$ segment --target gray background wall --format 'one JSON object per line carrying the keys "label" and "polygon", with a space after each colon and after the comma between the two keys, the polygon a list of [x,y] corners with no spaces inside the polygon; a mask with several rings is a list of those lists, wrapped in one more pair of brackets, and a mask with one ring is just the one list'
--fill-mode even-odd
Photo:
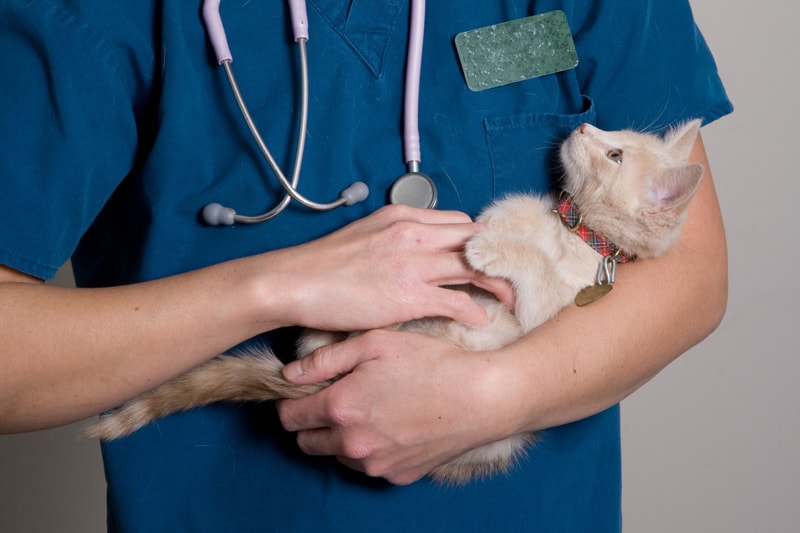
{"label": "gray background wall", "polygon": [[[764,0],[756,6],[722,0],[694,0],[695,14],[714,52],[737,113],[703,130],[729,233],[731,284],[729,313],[717,333],[660,374],[656,379],[623,403],[624,510],[625,532],[796,532],[800,521],[800,388],[795,384],[800,371],[800,322],[796,308],[800,298],[800,278],[795,274],[800,264],[800,223],[797,218],[800,178],[798,170],[800,116],[796,97],[800,59],[796,40],[800,5],[780,0]],[[80,424],[31,434],[0,436],[0,532],[95,532],[104,530],[104,481],[97,443],[78,439]]]}

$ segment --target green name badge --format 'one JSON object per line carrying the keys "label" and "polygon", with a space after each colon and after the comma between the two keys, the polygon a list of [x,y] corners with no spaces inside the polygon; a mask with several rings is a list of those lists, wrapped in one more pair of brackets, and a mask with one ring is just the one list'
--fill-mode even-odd
{"label": "green name badge", "polygon": [[575,68],[578,63],[578,57],[566,17],[563,11],[557,10],[461,33],[456,36],[455,41],[460,63],[468,86],[472,91],[480,91]]}

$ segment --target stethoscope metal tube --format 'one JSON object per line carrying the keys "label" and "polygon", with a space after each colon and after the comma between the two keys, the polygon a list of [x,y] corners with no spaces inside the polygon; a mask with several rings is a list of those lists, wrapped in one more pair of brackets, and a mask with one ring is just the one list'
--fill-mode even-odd
{"label": "stethoscope metal tube", "polygon": [[[295,191],[298,183],[305,143],[305,135],[298,135],[294,167],[290,184],[286,185],[286,178],[263,140],[252,118],[241,94],[232,69],[230,60],[226,60],[221,63],[228,77],[231,88],[242,115],[257,145],[274,173],[287,193],[275,207],[262,215],[254,216],[237,215],[231,208],[225,208],[219,204],[215,203],[208,204],[203,211],[204,220],[211,225],[228,225],[236,222],[253,224],[267,220],[276,216],[286,208],[292,199],[289,191]],[[307,108],[301,103],[300,124],[301,133],[305,131],[307,118]],[[303,99],[307,98],[305,86],[301,91]],[[303,69],[303,85],[308,80]]]}
{"label": "stethoscope metal tube", "polygon": [[257,216],[238,215],[234,210],[215,203],[208,204],[202,211],[203,220],[210,225],[229,225],[237,222],[250,224],[257,223],[273,218],[283,211],[293,199],[305,207],[320,211],[330,210],[343,205],[352,205],[364,200],[368,194],[368,187],[363,182],[355,182],[343,191],[337,200],[327,203],[314,202],[305,197],[297,190],[304,152],[307,133],[308,107],[308,63],[306,45],[308,39],[305,1],[289,0],[295,39],[300,50],[301,76],[299,129],[296,145],[296,151],[291,180],[287,179],[266,145],[248,109],[240,90],[231,66],[232,58],[219,12],[220,0],[206,0],[203,7],[203,14],[219,64],[223,66],[239,109],[259,149],[286,193],[280,202],[272,210]]}
{"label": "stethoscope metal tube", "polygon": [[[254,216],[238,215],[233,209],[214,203],[206,205],[202,212],[203,220],[210,225],[229,225],[237,222],[250,224],[265,221],[278,215],[294,200],[311,210],[326,211],[344,205],[351,205],[365,200],[369,193],[367,185],[362,182],[355,182],[345,189],[337,200],[327,203],[320,203],[309,200],[297,190],[307,134],[308,108],[308,61],[306,47],[308,39],[308,25],[305,0],[288,0],[295,40],[299,45],[301,68],[300,109],[299,127],[295,158],[290,181],[283,173],[262,138],[249,111],[236,81],[231,64],[233,60],[227,41],[219,10],[220,0],[203,0],[203,18],[219,64],[223,66],[236,101],[247,125],[259,149],[286,193],[275,207],[262,215]],[[425,12],[425,0],[412,0],[407,63],[405,76],[403,149],[408,172],[396,180],[390,191],[390,201],[419,207],[432,208],[436,206],[437,196],[435,184],[429,177],[419,171],[420,156],[420,139],[418,123],[419,97]]]}

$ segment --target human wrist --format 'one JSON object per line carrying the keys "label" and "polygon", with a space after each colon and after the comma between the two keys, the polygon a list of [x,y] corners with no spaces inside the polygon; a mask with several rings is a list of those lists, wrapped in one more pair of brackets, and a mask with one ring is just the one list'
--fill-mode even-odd
{"label": "human wrist", "polygon": [[555,369],[548,365],[547,359],[531,346],[524,342],[514,343],[493,352],[486,352],[492,361],[486,376],[483,380],[486,391],[483,396],[493,412],[503,414],[497,420],[506,436],[546,429],[565,422],[563,404],[569,400],[563,395],[568,392],[570,384],[561,379],[554,379]]}
{"label": "human wrist", "polygon": [[275,266],[270,253],[238,259],[219,266],[225,270],[221,275],[223,280],[219,303],[223,310],[223,319],[236,321],[252,330],[252,335],[296,324],[292,311],[290,283]]}
{"label": "human wrist", "polygon": [[488,433],[480,436],[482,442],[477,444],[484,444],[505,439],[514,435],[529,431],[529,402],[532,396],[532,385],[526,382],[519,369],[505,349],[500,349],[495,351],[469,352],[474,363],[467,371],[471,376],[468,380],[473,402],[471,415],[477,417],[477,426],[485,429]]}

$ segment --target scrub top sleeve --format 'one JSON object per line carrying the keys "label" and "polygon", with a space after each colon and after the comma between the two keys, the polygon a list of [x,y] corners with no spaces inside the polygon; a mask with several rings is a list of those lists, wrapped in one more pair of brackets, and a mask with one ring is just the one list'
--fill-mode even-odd
{"label": "scrub top sleeve", "polygon": [[732,111],[713,57],[695,22],[688,0],[641,0],[634,2],[596,2],[591,16],[581,19],[573,30],[580,60],[576,73],[583,92],[593,99],[596,109],[598,126],[605,129],[660,130],[681,121],[702,117],[706,124]]}
{"label": "scrub top sleeve", "polygon": [[108,42],[73,15],[55,3],[33,2],[3,2],[0,6],[0,171],[0,196],[5,204],[0,216],[0,263],[42,279],[51,279],[59,267],[70,257],[81,237],[133,165],[136,153],[137,135],[133,106],[135,87],[130,71]]}

